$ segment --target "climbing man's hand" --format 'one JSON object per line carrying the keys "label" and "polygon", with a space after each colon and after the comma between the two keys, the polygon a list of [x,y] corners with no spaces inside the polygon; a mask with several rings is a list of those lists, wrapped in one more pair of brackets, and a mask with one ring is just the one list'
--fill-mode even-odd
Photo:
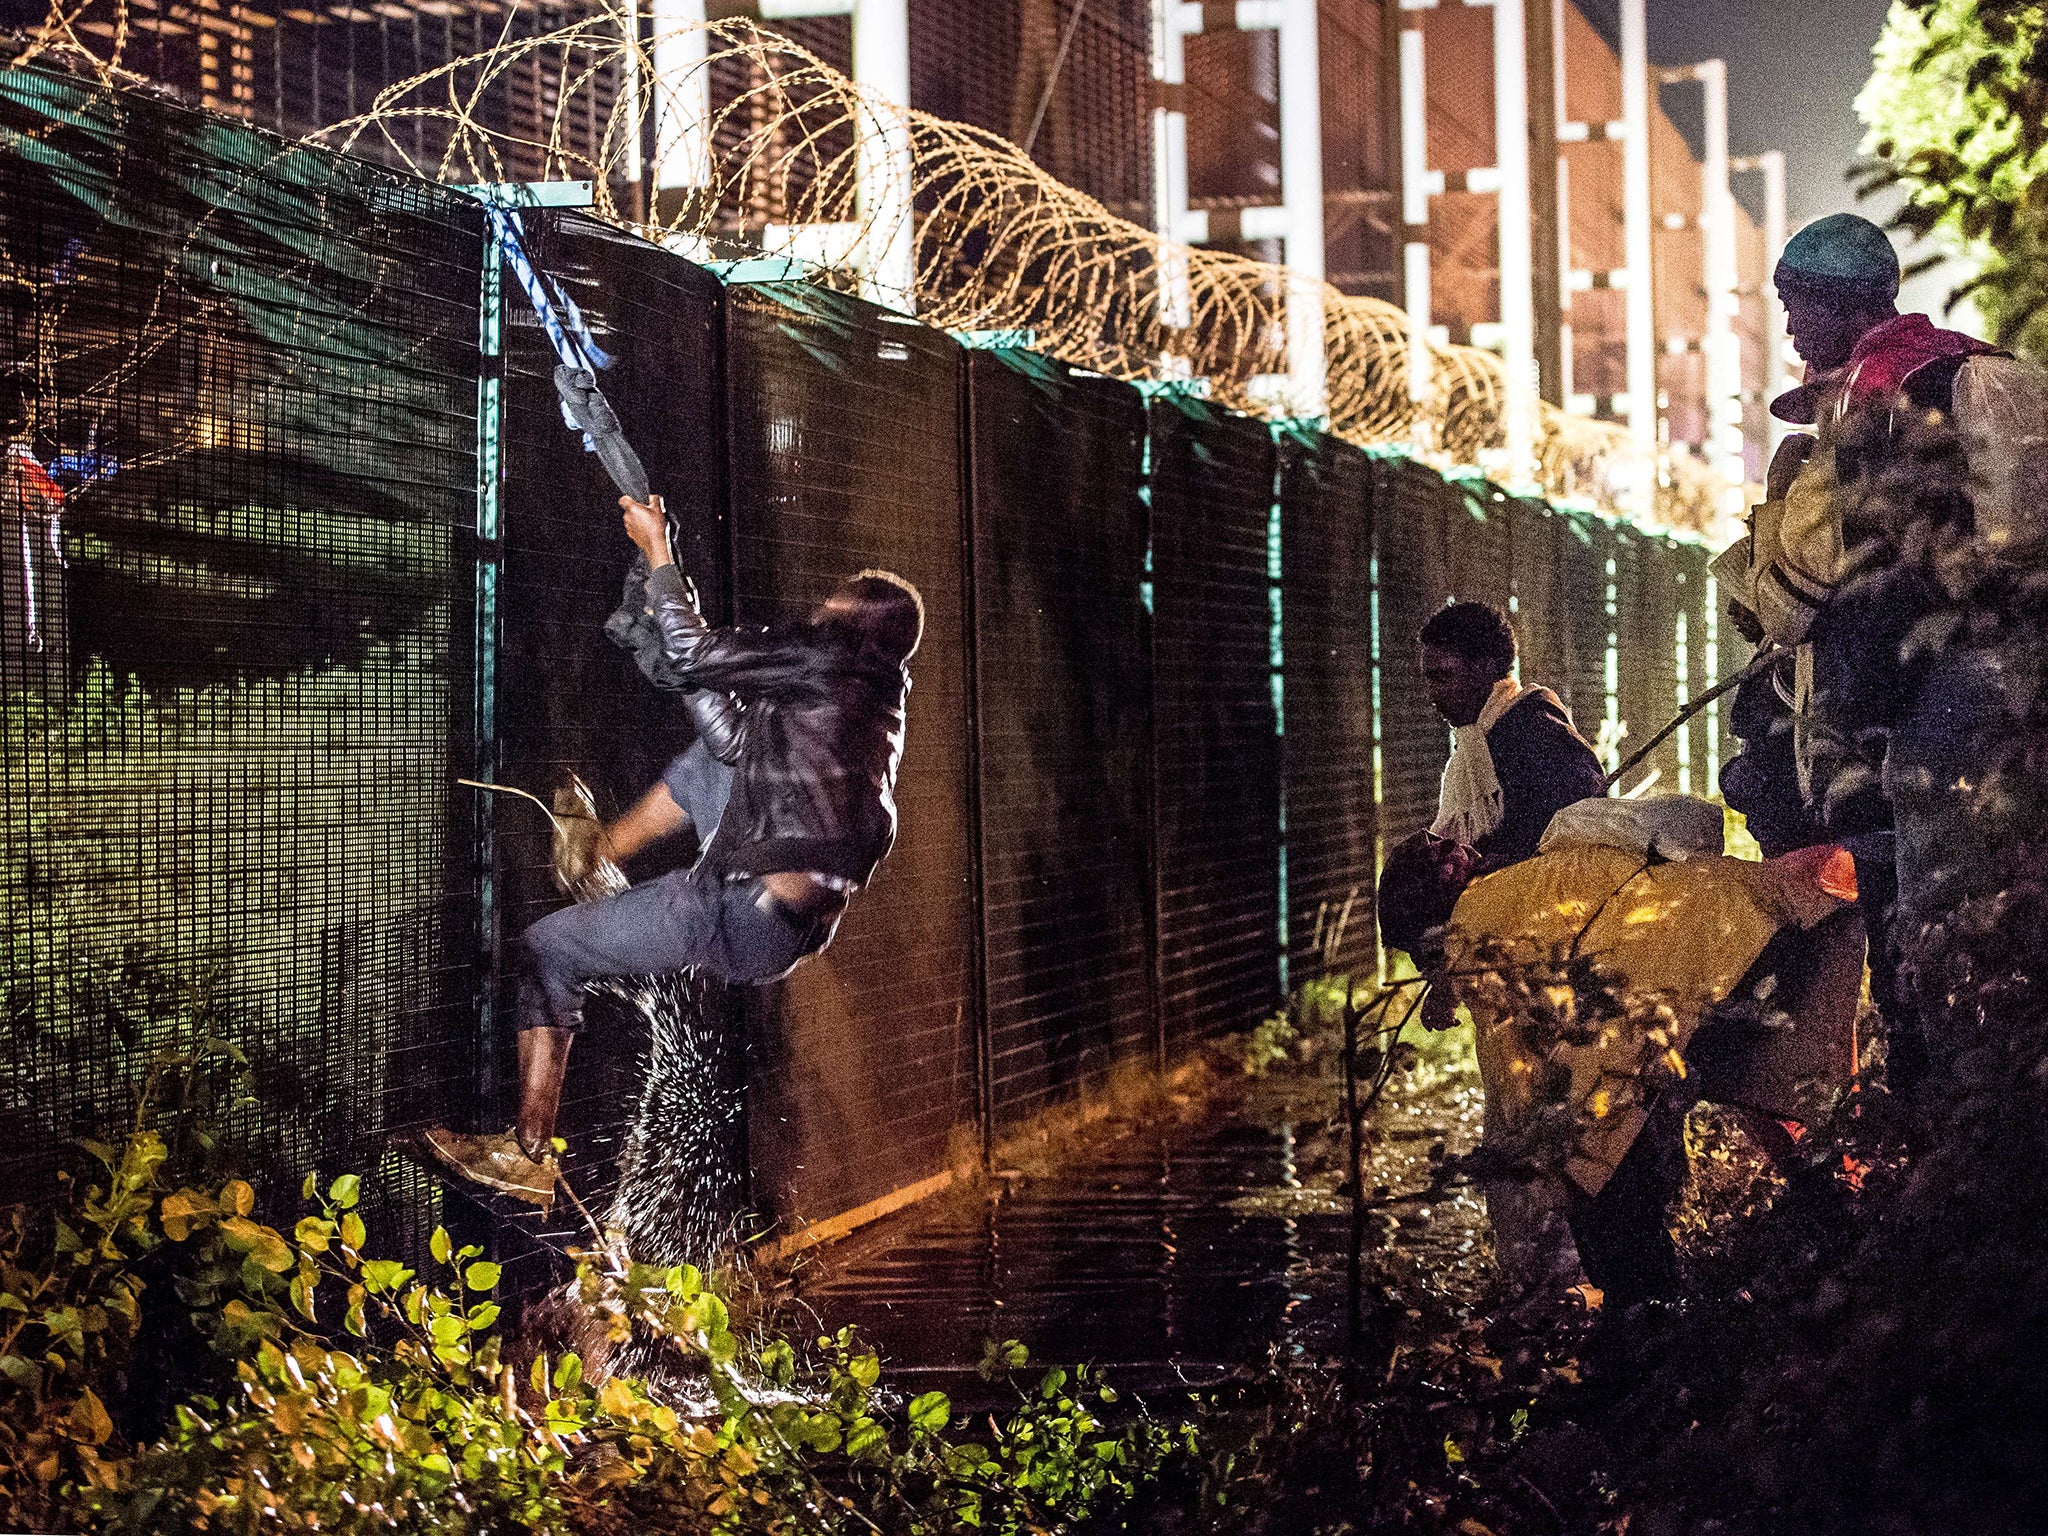
{"label": "climbing man's hand", "polygon": [[646,504],[622,495],[618,501],[624,512],[623,521],[627,535],[648,559],[650,568],[658,569],[672,562],[667,535],[667,523],[663,498],[655,494]]}

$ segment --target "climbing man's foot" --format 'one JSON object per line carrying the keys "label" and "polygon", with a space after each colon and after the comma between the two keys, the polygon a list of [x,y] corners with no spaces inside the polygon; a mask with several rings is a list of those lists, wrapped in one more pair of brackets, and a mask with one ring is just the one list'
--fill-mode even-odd
{"label": "climbing man's foot", "polygon": [[552,1157],[538,1162],[526,1154],[513,1131],[482,1135],[467,1135],[436,1126],[421,1133],[420,1143],[436,1162],[458,1177],[508,1195],[546,1211],[551,1208],[557,1171]]}

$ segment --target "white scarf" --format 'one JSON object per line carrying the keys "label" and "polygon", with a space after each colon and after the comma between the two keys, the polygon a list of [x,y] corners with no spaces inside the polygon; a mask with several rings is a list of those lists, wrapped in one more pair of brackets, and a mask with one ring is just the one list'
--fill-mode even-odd
{"label": "white scarf", "polygon": [[1433,834],[1470,845],[1495,832],[1505,820],[1506,808],[1485,733],[1524,697],[1539,696],[1558,702],[1550,690],[1539,687],[1525,688],[1510,675],[1495,684],[1475,723],[1455,728],[1453,750],[1442,776],[1437,818],[1430,829]]}

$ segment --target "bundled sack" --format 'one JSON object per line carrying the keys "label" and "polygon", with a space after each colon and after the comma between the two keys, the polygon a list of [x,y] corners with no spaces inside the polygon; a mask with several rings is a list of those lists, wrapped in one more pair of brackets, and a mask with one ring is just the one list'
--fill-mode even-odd
{"label": "bundled sack", "polygon": [[1649,858],[1682,861],[1722,856],[1724,849],[1724,816],[1720,805],[1694,796],[1670,794],[1631,799],[1589,798],[1565,807],[1553,817],[1538,846],[1539,855],[1570,843],[1617,848]]}

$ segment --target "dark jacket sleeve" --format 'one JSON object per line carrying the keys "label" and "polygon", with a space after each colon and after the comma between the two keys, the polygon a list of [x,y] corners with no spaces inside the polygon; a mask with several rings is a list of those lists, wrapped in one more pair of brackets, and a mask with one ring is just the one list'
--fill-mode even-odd
{"label": "dark jacket sleeve", "polygon": [[1488,733],[1487,741],[1504,799],[1505,822],[1478,846],[1487,869],[1497,869],[1533,856],[1552,817],[1565,806],[1601,794],[1604,777],[1597,757],[1560,709],[1540,697],[1516,705]]}
{"label": "dark jacket sleeve", "polygon": [[707,624],[679,570],[672,564],[653,571],[647,580],[646,594],[671,672],[686,682],[684,701],[701,740],[713,757],[725,764],[737,763],[744,743],[747,722],[744,707],[726,688],[718,685],[716,662],[720,640],[732,633],[715,631]]}

